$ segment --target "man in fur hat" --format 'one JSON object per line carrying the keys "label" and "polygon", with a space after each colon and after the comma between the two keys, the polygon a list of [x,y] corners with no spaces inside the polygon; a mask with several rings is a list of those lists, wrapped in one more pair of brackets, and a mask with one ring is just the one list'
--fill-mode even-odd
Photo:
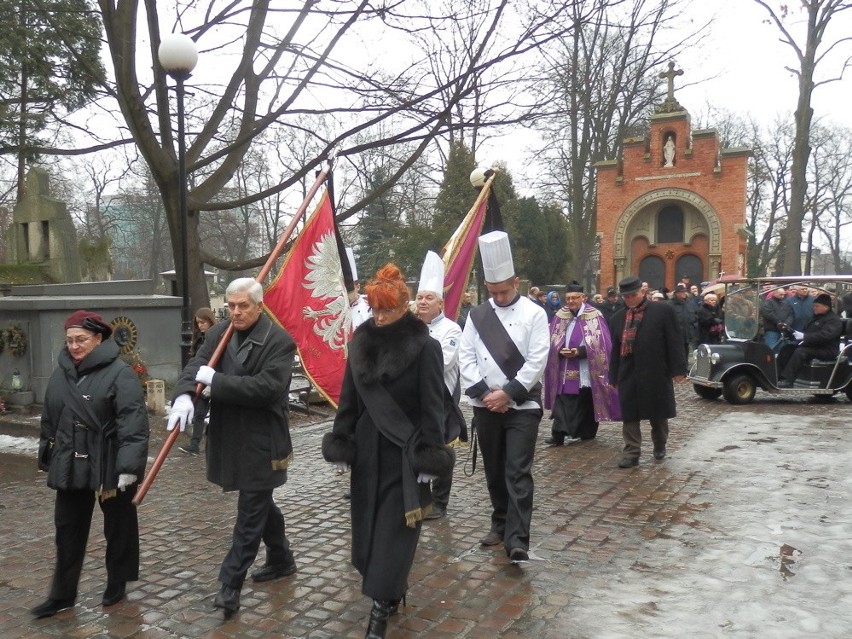
{"label": "man in fur hat", "polygon": [[837,357],[840,343],[840,338],[843,332],[843,324],[840,318],[833,312],[831,296],[826,293],[821,293],[813,301],[813,317],[806,326],[804,332],[795,335],[802,340],[786,364],[777,387],[786,388],[792,387],[798,375],[808,362],[814,359],[821,359],[832,360]]}
{"label": "man in fur hat", "polygon": [[490,532],[479,542],[484,546],[503,545],[510,559],[515,562],[528,560],[530,529],[533,500],[533,481],[531,471],[538,429],[542,415],[540,383],[548,354],[548,329],[545,311],[527,297],[519,294],[520,281],[515,273],[508,236],[503,231],[494,231],[478,238],[486,286],[491,298],[471,311],[463,333],[460,354],[462,385],[474,411],[473,423],[482,453],[488,489],[493,509]]}
{"label": "man in fur hat", "polygon": [[552,410],[552,436],[544,441],[551,446],[560,446],[596,437],[599,421],[613,421],[621,418],[617,392],[608,382],[611,341],[608,325],[601,311],[589,304],[581,284],[575,281],[565,288],[566,305],[557,311],[550,324],[550,349],[544,376],[545,408]]}

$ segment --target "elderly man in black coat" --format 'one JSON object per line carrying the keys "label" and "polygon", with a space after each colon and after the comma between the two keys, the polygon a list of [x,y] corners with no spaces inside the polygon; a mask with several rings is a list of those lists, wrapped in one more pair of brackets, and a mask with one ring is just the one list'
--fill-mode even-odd
{"label": "elderly man in black coat", "polygon": [[676,409],[673,380],[680,381],[685,378],[687,366],[681,332],[674,309],[668,304],[649,303],[642,293],[642,283],[638,277],[631,276],[619,281],[619,288],[626,307],[616,313],[610,321],[612,352],[610,360],[610,383],[618,388],[623,422],[624,449],[619,468],[628,468],[638,465],[641,451],[641,439],[640,420],[647,419],[651,424],[655,459],[661,460],[665,457],[668,434],[668,419],[675,417]]}
{"label": "elderly man in black coat", "polygon": [[[181,430],[192,420],[192,395],[198,382],[210,389],[210,417],[206,452],[208,480],[222,487],[224,491],[239,491],[237,516],[231,547],[221,566],[219,576],[222,586],[213,604],[229,615],[240,608],[240,592],[248,570],[256,558],[262,540],[266,546],[266,564],[251,575],[254,581],[266,581],[296,573],[296,565],[285,534],[285,520],[273,497],[273,490],[286,482],[288,465],[293,454],[289,428],[288,395],[296,346],[290,335],[263,314],[263,288],[251,277],[232,281],[225,292],[231,320],[213,325],[197,354],[189,361],[176,386],[168,428],[172,429],[179,423]],[[230,323],[234,326],[234,333],[215,369],[207,365]]]}
{"label": "elderly man in black coat", "polygon": [[813,303],[814,316],[807,324],[801,337],[801,341],[785,366],[777,387],[784,388],[792,387],[797,376],[808,362],[814,359],[834,360],[838,355],[840,340],[843,330],[842,320],[833,312],[831,297],[824,292],[816,297]]}

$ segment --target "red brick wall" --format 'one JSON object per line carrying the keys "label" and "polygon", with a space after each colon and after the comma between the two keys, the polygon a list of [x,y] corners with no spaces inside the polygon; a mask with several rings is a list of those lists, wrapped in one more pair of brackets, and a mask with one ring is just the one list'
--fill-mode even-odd
{"label": "red brick wall", "polygon": [[[742,272],[746,250],[745,234],[741,230],[745,223],[748,150],[720,152],[715,131],[691,132],[689,116],[686,112],[651,116],[651,130],[648,138],[627,140],[619,160],[597,164],[597,230],[601,235],[600,290],[617,283],[619,277],[638,273],[638,265],[647,254],[663,256],[666,266],[665,286],[672,289],[682,274],[674,272],[677,259],[686,252],[698,256],[703,263],[705,278],[716,277],[720,271],[730,274]],[[711,237],[685,238],[685,242],[638,246],[632,246],[633,237],[623,237],[623,250],[617,251],[614,245],[615,233],[625,211],[641,197],[648,196],[649,202],[642,208],[657,207],[655,193],[664,189],[677,189],[684,194],[684,205],[696,202],[706,202],[718,224],[707,221]],[[670,132],[676,136],[676,154],[674,167],[664,167],[663,145]],[[621,271],[616,268],[615,257],[620,251],[627,259]],[[719,258],[711,260],[710,251],[713,246],[718,246]],[[671,191],[665,198],[671,200]]]}

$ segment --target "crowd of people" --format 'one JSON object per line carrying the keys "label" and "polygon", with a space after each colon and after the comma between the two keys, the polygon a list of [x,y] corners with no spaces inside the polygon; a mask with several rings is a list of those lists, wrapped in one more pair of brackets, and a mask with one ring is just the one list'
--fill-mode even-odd
{"label": "crowd of people", "polygon": [[[444,314],[444,269],[441,257],[428,252],[413,301],[399,268],[390,262],[349,297],[354,329],[336,416],[322,443],[322,455],[338,472],[350,474],[351,562],[362,578],[362,593],[373,601],[365,638],[384,638],[390,618],[405,604],[409,578],[423,522],[448,516],[456,446],[475,440],[481,453],[492,514],[479,542],[484,547],[502,547],[511,563],[529,561],[534,500],[533,462],[542,418],[551,421],[547,446],[558,447],[596,438],[601,420],[621,422],[623,444],[618,468],[637,467],[642,453],[641,421],[648,421],[654,460],[666,459],[670,420],[677,415],[674,384],[685,379],[691,350],[699,343],[718,343],[724,337],[724,304],[714,292],[701,293],[686,277],[670,291],[650,289],[638,276],[628,276],[592,299],[576,280],[557,292],[533,287],[523,296],[506,233],[496,230],[478,238],[488,299],[477,306],[466,292],[457,323]],[[297,348],[291,336],[263,312],[263,288],[252,278],[240,278],[226,288],[228,319],[219,323],[209,308],[197,311],[192,356],[176,383],[166,430],[192,428],[192,438],[182,451],[198,455],[204,434],[208,481],[239,495],[231,544],[219,568],[220,588],[212,603],[228,616],[239,610],[244,581],[266,582],[296,574],[297,565],[273,491],[286,482],[293,449],[289,428],[288,393]],[[65,323],[65,345],[46,391],[38,462],[56,493],[56,568],[48,599],[31,612],[45,618],[74,605],[95,501],[104,511],[107,577],[103,606],[113,605],[125,597],[127,583],[139,579],[139,532],[133,496],[144,473],[148,441],[148,418],[137,377],[121,359],[109,325],[96,313],[77,311]],[[822,356],[837,344],[839,320],[828,294],[778,287],[759,300],[764,341],[772,348],[788,330],[803,342],[784,366],[787,383],[810,356]],[[469,428],[459,405],[463,395],[473,411]],[[266,552],[262,565],[248,575],[263,543]]]}

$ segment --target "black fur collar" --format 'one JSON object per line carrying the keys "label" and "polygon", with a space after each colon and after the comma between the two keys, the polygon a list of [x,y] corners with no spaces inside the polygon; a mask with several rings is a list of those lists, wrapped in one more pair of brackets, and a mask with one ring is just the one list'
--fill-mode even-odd
{"label": "black fur collar", "polygon": [[359,377],[364,383],[386,382],[397,377],[412,364],[419,355],[429,337],[428,325],[408,311],[401,319],[387,326],[378,327],[372,318],[359,327],[349,346],[349,354],[353,374]]}

